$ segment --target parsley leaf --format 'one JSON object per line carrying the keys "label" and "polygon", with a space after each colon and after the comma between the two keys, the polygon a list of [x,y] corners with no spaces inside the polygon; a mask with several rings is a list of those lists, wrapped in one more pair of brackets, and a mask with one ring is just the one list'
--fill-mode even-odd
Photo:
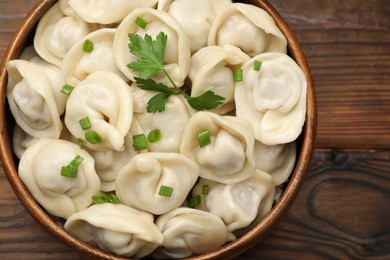
{"label": "parsley leaf", "polygon": [[[134,33],[129,33],[129,39],[130,43],[128,45],[129,51],[139,59],[127,65],[129,69],[139,73],[139,77],[134,77],[137,84],[141,89],[162,92],[152,97],[148,102],[147,112],[152,113],[164,111],[167,100],[171,95],[183,94],[190,106],[197,110],[207,110],[216,108],[219,105],[223,103],[224,97],[217,95],[211,90],[207,91],[203,94],[197,97],[192,97],[188,95],[176,85],[167,71],[164,66],[165,51],[167,43],[167,36],[164,32],[160,32],[154,41],[150,35],[145,34],[144,38]],[[167,78],[174,88],[174,89],[169,88],[166,84],[158,83],[151,78],[159,72],[162,72]]]}
{"label": "parsley leaf", "polygon": [[144,79],[139,77],[135,77],[136,83],[138,87],[144,90],[148,90],[161,92],[173,95],[174,93],[170,88],[165,85],[161,83],[158,83],[152,79]]}
{"label": "parsley leaf", "polygon": [[222,104],[223,104],[224,97],[217,95],[212,91],[208,90],[200,96],[194,97],[188,96],[190,95],[184,94],[185,98],[192,108],[193,108],[199,111],[204,110],[208,110],[213,109]]}
{"label": "parsley leaf", "polygon": [[140,59],[132,63],[128,64],[128,68],[134,71],[141,72],[139,77],[147,79],[153,76],[158,72],[164,70],[164,62],[165,52],[167,41],[167,35],[161,32],[157,35],[156,40],[153,40],[151,36],[147,34],[144,37],[144,39],[140,36],[136,34],[129,34],[129,38],[130,42],[128,46],[131,53],[136,56],[140,58]]}
{"label": "parsley leaf", "polygon": [[165,105],[167,101],[167,100],[171,95],[172,94],[165,93],[161,93],[152,97],[148,102],[147,111],[148,113],[163,112],[165,109]]}

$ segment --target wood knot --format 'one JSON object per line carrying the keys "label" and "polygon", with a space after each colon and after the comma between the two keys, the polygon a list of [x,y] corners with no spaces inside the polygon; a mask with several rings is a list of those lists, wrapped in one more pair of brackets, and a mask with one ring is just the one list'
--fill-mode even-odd
{"label": "wood knot", "polygon": [[334,150],[333,152],[332,150],[332,155],[333,163],[336,165],[343,165],[347,163],[349,158],[348,153],[344,151],[340,150]]}

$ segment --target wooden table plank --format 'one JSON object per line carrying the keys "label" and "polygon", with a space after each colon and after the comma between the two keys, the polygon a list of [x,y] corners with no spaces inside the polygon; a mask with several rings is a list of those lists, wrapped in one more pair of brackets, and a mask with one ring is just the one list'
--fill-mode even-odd
{"label": "wooden table plank", "polygon": [[324,148],[390,148],[390,6],[388,1],[381,0],[367,1],[355,0],[341,1],[335,0],[319,1],[295,0],[293,1],[270,1],[281,13],[296,34],[301,44],[311,69],[316,90],[318,103],[318,124],[317,147]]}

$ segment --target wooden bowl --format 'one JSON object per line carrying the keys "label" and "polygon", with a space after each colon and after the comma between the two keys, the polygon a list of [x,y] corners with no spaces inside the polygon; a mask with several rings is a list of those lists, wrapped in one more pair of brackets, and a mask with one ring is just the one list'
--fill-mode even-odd
{"label": "wooden bowl", "polygon": [[[34,219],[55,237],[75,250],[89,258],[112,259],[127,259],[110,254],[80,241],[69,234],[50,217],[41,207],[32,196],[18,176],[16,160],[13,154],[11,133],[14,125],[14,119],[10,113],[6,99],[7,76],[6,63],[10,60],[17,58],[25,46],[32,43],[32,39],[38,21],[47,10],[54,4],[57,0],[42,0],[33,7],[16,31],[14,36],[10,43],[1,65],[0,90],[0,138],[1,160],[4,170],[11,185],[18,198]],[[201,255],[195,256],[188,259],[229,259],[237,256],[253,246],[265,237],[287,211],[298,194],[308,168],[313,149],[316,130],[316,108],[315,93],[309,68],[304,55],[298,42],[292,31],[277,11],[266,0],[246,0],[241,2],[249,3],[260,7],[267,11],[275,20],[278,26],[287,38],[289,54],[300,66],[306,76],[308,84],[306,120],[303,131],[298,140],[298,146],[297,161],[289,182],[279,201],[262,221],[247,233],[241,237],[217,250]]]}

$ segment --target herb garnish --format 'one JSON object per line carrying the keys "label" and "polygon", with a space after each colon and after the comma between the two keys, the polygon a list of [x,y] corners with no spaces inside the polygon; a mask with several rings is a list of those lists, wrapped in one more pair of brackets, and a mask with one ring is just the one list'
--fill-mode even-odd
{"label": "herb garnish", "polygon": [[[145,34],[144,38],[134,33],[129,33],[129,38],[130,42],[128,46],[130,52],[140,59],[127,65],[129,69],[140,73],[139,77],[135,77],[135,81],[140,88],[144,90],[150,90],[160,92],[162,92],[154,96],[148,101],[147,112],[152,113],[164,111],[167,100],[170,96],[175,95],[182,94],[191,107],[199,111],[213,109],[223,103],[224,97],[215,94],[213,91],[209,90],[197,97],[191,97],[176,85],[164,66],[165,51],[168,37],[164,32],[160,32],[154,41],[150,35]],[[162,72],[167,78],[174,88],[172,89],[164,84],[155,82],[157,81],[150,78],[159,72]]]}

